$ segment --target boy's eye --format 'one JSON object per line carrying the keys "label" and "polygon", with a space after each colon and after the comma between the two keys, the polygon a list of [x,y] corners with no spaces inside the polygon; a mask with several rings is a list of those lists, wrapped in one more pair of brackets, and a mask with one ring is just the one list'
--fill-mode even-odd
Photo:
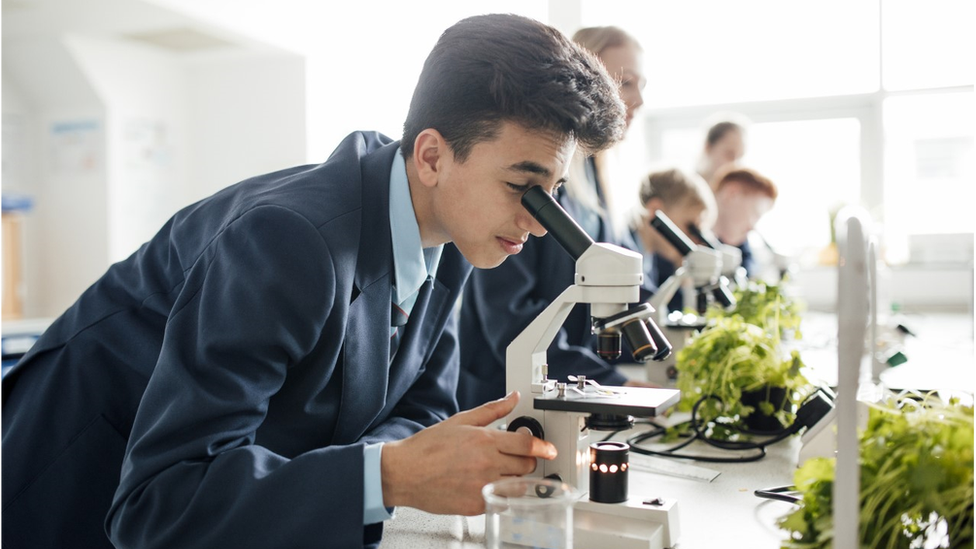
{"label": "boy's eye", "polygon": [[[522,184],[522,185],[506,182],[506,184],[509,188],[518,193],[523,194],[529,189],[531,185],[527,184]],[[557,183],[552,190],[550,194],[554,199],[557,195],[559,190],[562,186],[562,183]]]}

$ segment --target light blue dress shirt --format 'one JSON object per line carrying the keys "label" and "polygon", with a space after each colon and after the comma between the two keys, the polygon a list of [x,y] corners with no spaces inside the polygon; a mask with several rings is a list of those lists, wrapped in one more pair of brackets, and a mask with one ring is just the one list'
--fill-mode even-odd
{"label": "light blue dress shirt", "polygon": [[[390,197],[389,208],[395,276],[391,298],[409,315],[423,284],[435,275],[444,245],[424,249],[411,197],[404,159],[399,149],[394,157],[390,175]],[[383,506],[381,467],[382,443],[365,445],[364,452],[364,525],[385,521],[392,517],[391,510]]]}

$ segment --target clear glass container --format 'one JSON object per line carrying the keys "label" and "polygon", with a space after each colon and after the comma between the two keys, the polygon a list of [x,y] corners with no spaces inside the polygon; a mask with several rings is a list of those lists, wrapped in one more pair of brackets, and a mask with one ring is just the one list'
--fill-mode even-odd
{"label": "clear glass container", "polygon": [[564,483],[547,479],[513,477],[488,484],[483,490],[486,507],[486,548],[491,549],[515,548],[568,549],[573,548],[573,505],[580,495],[574,488]]}

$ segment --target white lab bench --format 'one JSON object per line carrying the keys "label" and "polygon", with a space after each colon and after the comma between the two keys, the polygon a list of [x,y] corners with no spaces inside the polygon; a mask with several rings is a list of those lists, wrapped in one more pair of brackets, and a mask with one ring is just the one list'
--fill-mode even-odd
{"label": "white lab bench", "polygon": [[[630,496],[673,498],[678,501],[681,535],[677,549],[771,549],[778,548],[787,534],[775,526],[776,520],[794,508],[788,503],[757,498],[754,490],[792,484],[800,447],[800,438],[796,436],[768,447],[766,458],[752,463],[721,464],[667,460],[680,467],[684,463],[721,472],[711,482],[638,469],[643,456],[631,454]],[[905,347],[910,362],[886,371],[882,379],[900,388],[915,387],[962,390],[971,394],[974,386],[973,350],[973,316],[969,313],[905,314],[905,320],[919,337],[907,339]],[[471,549],[484,547],[484,517],[439,516],[408,508],[397,509],[395,518],[386,523],[382,545],[383,549]],[[804,314],[804,340],[800,354],[815,375],[829,384],[836,379],[836,317],[826,313]],[[696,442],[681,452],[728,456],[733,452],[722,452]],[[631,377],[644,377],[642,367],[626,367],[622,370]],[[639,425],[631,433],[648,428]],[[614,440],[622,440],[628,434],[620,434]]]}
{"label": "white lab bench", "polygon": [[[736,464],[706,464],[694,462],[698,466],[719,471],[719,476],[710,482],[630,469],[630,496],[671,498],[678,500],[681,534],[677,549],[751,549],[778,548],[786,534],[775,526],[776,519],[794,507],[788,503],[757,498],[752,492],[757,489],[791,484],[799,450],[799,439],[794,437],[767,448],[767,457],[757,462]],[[382,549],[472,549],[484,547],[484,516],[470,517],[432,515],[409,507],[396,510],[396,517],[385,524]],[[693,444],[684,451],[718,454]],[[632,454],[631,460],[635,468],[643,457]]]}

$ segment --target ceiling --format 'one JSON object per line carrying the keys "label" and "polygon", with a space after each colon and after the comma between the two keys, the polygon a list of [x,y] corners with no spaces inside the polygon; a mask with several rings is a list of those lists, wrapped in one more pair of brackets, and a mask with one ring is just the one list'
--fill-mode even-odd
{"label": "ceiling", "polygon": [[20,40],[34,40],[59,37],[69,34],[89,35],[130,40],[160,48],[178,54],[187,55],[201,52],[266,49],[268,45],[184,14],[143,0],[2,0],[2,39],[6,50]]}

